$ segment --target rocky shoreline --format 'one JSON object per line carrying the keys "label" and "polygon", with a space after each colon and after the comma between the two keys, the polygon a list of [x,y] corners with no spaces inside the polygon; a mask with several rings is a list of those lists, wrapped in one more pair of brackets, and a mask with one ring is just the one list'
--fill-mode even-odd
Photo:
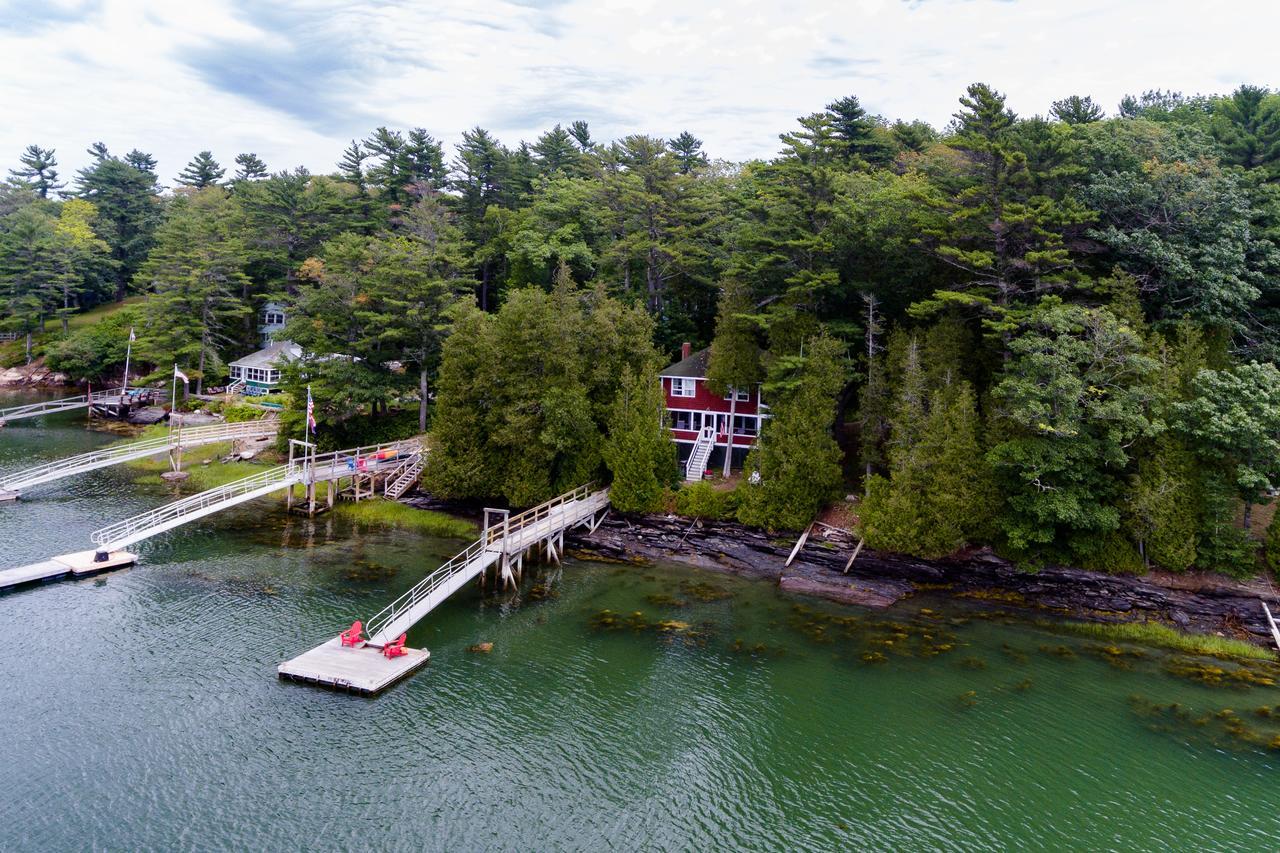
{"label": "rocky shoreline", "polygon": [[837,533],[814,533],[789,567],[783,566],[796,540],[778,538],[732,522],[703,522],[664,516],[623,517],[613,513],[593,534],[577,533],[568,538],[574,553],[583,557],[630,561],[657,560],[676,562],[714,571],[775,582],[785,592],[882,609],[921,592],[934,592],[1025,611],[1032,615],[1104,622],[1158,622],[1189,632],[1227,636],[1270,647],[1272,640],[1259,600],[1274,595],[1266,581],[1243,583],[1212,575],[1151,573],[1143,576],[1108,575],[1069,567],[1047,566],[1032,574],[985,550],[943,560],[924,560],[863,549],[847,574],[842,573],[855,544]]}

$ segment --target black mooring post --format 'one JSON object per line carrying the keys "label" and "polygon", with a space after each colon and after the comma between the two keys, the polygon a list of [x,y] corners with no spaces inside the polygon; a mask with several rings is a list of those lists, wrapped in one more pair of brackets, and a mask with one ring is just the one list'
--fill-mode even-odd
{"label": "black mooring post", "polygon": [[94,563],[108,562],[110,558],[109,552],[105,551],[96,551],[94,557]]}

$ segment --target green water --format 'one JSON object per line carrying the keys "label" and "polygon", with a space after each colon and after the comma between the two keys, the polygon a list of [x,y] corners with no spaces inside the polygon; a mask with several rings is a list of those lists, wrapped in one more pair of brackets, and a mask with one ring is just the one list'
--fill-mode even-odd
{"label": "green water", "polygon": [[[484,599],[475,588],[462,592],[410,633],[410,643],[432,649],[430,667],[375,700],[276,681],[275,665],[383,605],[462,543],[287,517],[276,502],[265,501],[173,532],[142,546],[143,563],[123,573],[0,594],[6,640],[0,659],[0,850],[697,849],[1276,849],[1280,844],[1280,755],[1259,742],[1280,729],[1254,709],[1280,704],[1280,690],[1258,684],[1215,688],[1176,674],[1177,656],[1124,645],[1119,651],[935,601],[919,601],[884,615],[780,597],[772,587],[671,566],[647,568],[576,562],[528,581],[519,596]],[[117,469],[34,490],[18,505],[0,506],[0,542],[11,566],[86,546],[89,530],[169,498],[169,486],[135,484]],[[60,416],[0,430],[0,468],[105,442],[74,417]],[[490,655],[466,651],[477,642],[493,642]],[[1176,701],[1183,711],[1151,710]]]}

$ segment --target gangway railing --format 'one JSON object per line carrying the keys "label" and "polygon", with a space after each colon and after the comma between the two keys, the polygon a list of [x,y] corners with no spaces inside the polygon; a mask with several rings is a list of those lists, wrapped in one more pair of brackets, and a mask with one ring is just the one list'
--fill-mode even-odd
{"label": "gangway railing", "polygon": [[85,394],[0,409],[0,425],[8,421],[83,408],[97,402],[119,398],[120,390],[96,391],[89,395]]}
{"label": "gangway railing", "polygon": [[587,484],[507,519],[502,523],[486,528],[479,539],[436,569],[364,623],[364,630],[372,645],[385,644],[423,618],[451,593],[504,556],[521,550],[545,537],[554,535],[590,518],[608,504],[607,491],[592,491],[593,485]]}
{"label": "gangway railing", "polygon": [[0,490],[15,491],[49,481],[167,452],[171,450],[246,438],[258,438],[276,435],[279,424],[274,418],[236,423],[222,423],[182,428],[160,437],[115,445],[29,467],[0,477]]}
{"label": "gangway railing", "polygon": [[293,459],[288,463],[188,497],[97,530],[90,537],[100,552],[115,551],[202,517],[294,485],[336,480],[360,474],[379,474],[398,466],[405,456],[423,452],[419,441],[409,440],[372,445]]}

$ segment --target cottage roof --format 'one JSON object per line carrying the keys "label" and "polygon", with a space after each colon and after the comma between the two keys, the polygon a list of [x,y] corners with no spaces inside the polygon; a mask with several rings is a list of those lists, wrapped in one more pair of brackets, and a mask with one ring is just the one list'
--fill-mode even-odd
{"label": "cottage roof", "polygon": [[664,369],[660,375],[664,377],[673,377],[705,379],[709,361],[710,348],[704,348],[673,364]]}
{"label": "cottage roof", "polygon": [[262,349],[247,355],[230,363],[230,366],[235,366],[243,368],[277,368],[280,364],[298,359],[302,353],[301,347],[291,341],[277,341]]}

